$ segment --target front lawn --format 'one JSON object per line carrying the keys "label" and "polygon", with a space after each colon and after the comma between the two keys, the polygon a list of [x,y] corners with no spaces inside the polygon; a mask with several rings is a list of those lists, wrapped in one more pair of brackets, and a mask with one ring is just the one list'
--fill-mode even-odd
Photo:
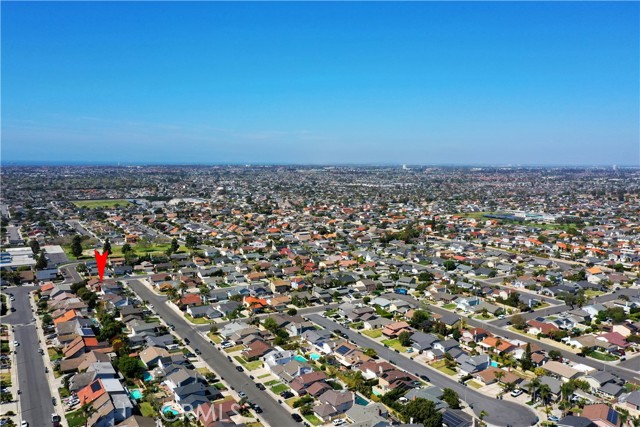
{"label": "front lawn", "polygon": [[70,427],[77,427],[84,426],[85,422],[85,419],[82,414],[81,410],[77,410],[66,414],[65,417],[69,426]]}
{"label": "front lawn", "polygon": [[214,343],[219,344],[223,341],[222,340],[220,336],[213,334],[209,333],[206,335],[210,338],[209,339],[213,341]]}
{"label": "front lawn", "polygon": [[588,356],[598,360],[605,361],[614,361],[618,359],[615,356],[608,354],[597,351],[592,351],[587,354]]}
{"label": "front lawn", "polygon": [[315,426],[324,424],[325,423],[314,414],[308,414],[310,415],[306,415],[303,417],[313,425]]}
{"label": "front lawn", "polygon": [[205,317],[199,318],[194,318],[190,315],[185,313],[184,315],[185,319],[195,324],[208,324],[213,322],[212,320],[204,318]]}
{"label": "front lawn", "polygon": [[12,383],[11,378],[11,373],[7,371],[8,372],[4,372],[0,373],[0,383],[2,386],[3,387],[11,387]]}
{"label": "front lawn", "polygon": [[243,366],[248,370],[251,371],[262,368],[263,364],[262,361],[258,360],[254,361],[248,362]]}
{"label": "front lawn", "polygon": [[274,394],[278,395],[283,392],[289,390],[289,387],[285,385],[280,383],[272,387],[271,386],[271,390]]}
{"label": "front lawn", "polygon": [[52,362],[53,361],[58,360],[63,358],[63,354],[59,353],[55,348],[49,347],[47,350],[50,358]]}
{"label": "front lawn", "polygon": [[70,396],[70,392],[69,389],[62,387],[58,388],[58,389],[60,396],[62,399],[66,398]]}
{"label": "front lawn", "polygon": [[449,303],[451,304],[446,304],[442,306],[442,308],[448,310],[453,310],[456,306],[457,308],[457,304],[453,303]]}
{"label": "front lawn", "polygon": [[230,353],[242,350],[243,348],[243,346],[242,345],[239,345],[225,349],[223,350],[227,353]]}
{"label": "front lawn", "polygon": [[365,330],[361,332],[363,333],[362,334],[368,337],[375,339],[380,337],[381,335],[382,337],[382,331],[380,330]]}
{"label": "front lawn", "polygon": [[268,387],[270,387],[280,383],[279,380],[270,380],[272,381],[265,382],[264,385]]}
{"label": "front lawn", "polygon": [[475,389],[479,389],[483,387],[483,385],[473,380],[469,380],[471,381],[466,382],[466,385],[471,387]]}
{"label": "front lawn", "polygon": [[292,408],[295,402],[301,399],[300,397],[295,397],[285,400],[285,403]]}
{"label": "front lawn", "polygon": [[404,352],[406,348],[401,345],[398,339],[390,339],[386,340],[383,340],[382,343],[395,350],[397,350],[401,352]]}
{"label": "front lawn", "polygon": [[446,364],[445,360],[441,360],[431,364],[432,367],[450,376],[454,375],[457,373],[455,371],[445,366]]}

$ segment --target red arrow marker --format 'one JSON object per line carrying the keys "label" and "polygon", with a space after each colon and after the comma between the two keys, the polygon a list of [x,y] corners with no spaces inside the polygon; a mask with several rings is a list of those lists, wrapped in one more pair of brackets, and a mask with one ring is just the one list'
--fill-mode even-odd
{"label": "red arrow marker", "polygon": [[101,254],[96,250],[94,250],[94,253],[97,265],[99,276],[100,282],[104,281],[103,280],[104,272],[107,260],[108,255],[108,251],[107,251],[102,254]]}

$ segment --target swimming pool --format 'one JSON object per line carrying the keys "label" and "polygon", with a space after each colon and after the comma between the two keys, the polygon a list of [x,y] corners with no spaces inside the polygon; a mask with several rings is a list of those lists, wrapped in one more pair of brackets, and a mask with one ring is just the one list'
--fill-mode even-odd
{"label": "swimming pool", "polygon": [[294,356],[294,358],[295,360],[300,362],[303,363],[307,362],[307,359],[304,357],[300,355],[298,355]]}
{"label": "swimming pool", "polygon": [[153,377],[149,372],[144,372],[143,377],[143,379],[145,382],[150,381],[154,378]]}
{"label": "swimming pool", "polygon": [[321,355],[317,353],[312,352],[311,354],[310,352],[310,358],[315,361],[316,361],[321,358]]}
{"label": "swimming pool", "polygon": [[355,397],[355,403],[362,406],[366,406],[370,403],[365,399],[360,396],[361,395],[356,394]]}
{"label": "swimming pool", "polygon": [[500,366],[497,362],[492,360],[490,363],[490,366],[494,367],[498,367]]}
{"label": "swimming pool", "polygon": [[138,400],[140,400],[143,396],[142,391],[139,389],[133,389],[131,390],[130,391],[130,395],[133,399]]}
{"label": "swimming pool", "polygon": [[169,413],[175,416],[179,415],[179,411],[176,410],[169,406],[168,406],[163,409],[163,413],[167,414]]}

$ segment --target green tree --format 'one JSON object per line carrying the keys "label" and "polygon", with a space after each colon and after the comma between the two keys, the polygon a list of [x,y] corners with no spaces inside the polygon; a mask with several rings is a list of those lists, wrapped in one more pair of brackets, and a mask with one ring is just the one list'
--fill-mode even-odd
{"label": "green tree", "polygon": [[555,361],[560,360],[562,357],[562,353],[561,355],[560,351],[554,349],[554,350],[549,351],[549,354],[548,354],[551,359]]}
{"label": "green tree", "polygon": [[171,241],[171,244],[170,248],[171,252],[177,252],[179,248],[179,244],[177,239],[175,238],[174,237]]}
{"label": "green tree", "polygon": [[198,243],[198,241],[196,237],[192,235],[188,235],[185,240],[185,246],[188,248],[192,249],[196,247]]}
{"label": "green tree", "polygon": [[32,239],[31,241],[30,239],[29,245],[35,255],[36,254],[40,251],[40,245],[38,241]]}
{"label": "green tree", "polygon": [[456,268],[456,264],[455,262],[451,260],[448,260],[444,262],[443,265],[447,271],[451,271],[455,269]]}
{"label": "green tree", "polygon": [[443,388],[443,393],[442,400],[446,402],[448,404],[451,409],[460,409],[461,405],[460,404],[460,399],[458,394],[453,390],[449,388],[445,388],[444,390]]}
{"label": "green tree", "polygon": [[405,347],[407,347],[411,346],[411,333],[407,331],[404,331],[399,334],[398,339],[401,345]]}
{"label": "green tree", "polygon": [[88,426],[88,422],[92,415],[96,413],[97,412],[95,408],[89,403],[85,403],[81,406],[80,411],[84,420],[84,426],[86,427]]}
{"label": "green tree", "polygon": [[45,252],[41,251],[36,262],[35,267],[37,270],[41,270],[46,268],[48,264],[47,260],[45,256]]}
{"label": "green tree", "polygon": [[273,333],[279,328],[278,324],[273,318],[269,317],[263,321],[263,327]]}
{"label": "green tree", "polygon": [[435,404],[431,401],[423,398],[416,398],[407,403],[402,409],[402,415],[405,422],[413,421],[414,424],[421,424],[425,427],[442,427],[442,414],[436,410]]}
{"label": "green tree", "polygon": [[139,362],[138,358],[131,357],[127,355],[123,355],[118,359],[117,364],[118,370],[122,373],[125,378],[129,379],[142,378],[143,369]]}
{"label": "green tree", "polygon": [[513,325],[516,329],[520,330],[524,330],[526,326],[526,320],[522,315],[518,314],[517,314],[511,317],[512,326]]}
{"label": "green tree", "polygon": [[531,346],[528,342],[525,348],[525,351],[520,361],[523,371],[526,371],[532,369],[533,365],[532,358]]}
{"label": "green tree", "polygon": [[75,235],[72,240],[71,251],[73,256],[77,258],[81,256],[83,251],[82,244],[82,237],[79,235]]}
{"label": "green tree", "polygon": [[122,247],[122,253],[125,254],[126,254],[132,251],[132,248],[130,244],[129,243],[125,243]]}
{"label": "green tree", "polygon": [[111,246],[110,239],[107,238],[104,243],[102,252],[103,254],[107,252],[110,254],[111,254]]}

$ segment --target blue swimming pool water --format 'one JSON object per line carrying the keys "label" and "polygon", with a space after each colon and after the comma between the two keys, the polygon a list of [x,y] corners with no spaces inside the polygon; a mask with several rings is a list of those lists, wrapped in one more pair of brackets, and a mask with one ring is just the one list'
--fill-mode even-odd
{"label": "blue swimming pool water", "polygon": [[300,355],[297,355],[293,358],[296,360],[302,363],[308,362],[306,361],[308,360],[304,357]]}
{"label": "blue swimming pool water", "polygon": [[143,396],[143,395],[140,389],[133,389],[131,390],[130,391],[130,395],[133,399],[138,400],[142,398]]}
{"label": "blue swimming pool water", "polygon": [[315,361],[316,361],[321,358],[321,355],[317,353],[310,353],[310,358]]}
{"label": "blue swimming pool water", "polygon": [[175,416],[179,415],[179,412],[176,410],[170,407],[165,407],[163,410],[164,413],[170,413]]}
{"label": "blue swimming pool water", "polygon": [[143,380],[146,381],[150,381],[154,378],[153,377],[149,372],[144,372],[143,376]]}
{"label": "blue swimming pool water", "polygon": [[360,396],[361,395],[356,394],[355,399],[355,403],[362,406],[367,406],[369,402],[365,399]]}
{"label": "blue swimming pool water", "polygon": [[495,361],[492,360],[490,363],[491,366],[494,367],[499,367],[499,364]]}

